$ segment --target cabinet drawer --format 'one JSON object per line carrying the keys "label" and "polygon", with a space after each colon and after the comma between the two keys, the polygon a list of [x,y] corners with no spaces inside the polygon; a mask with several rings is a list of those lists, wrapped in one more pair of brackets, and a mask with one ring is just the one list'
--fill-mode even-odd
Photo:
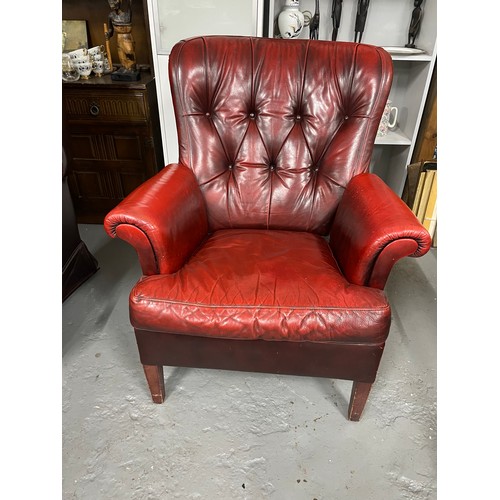
{"label": "cabinet drawer", "polygon": [[111,91],[91,92],[67,90],[63,96],[63,101],[65,108],[66,116],[69,122],[80,121],[109,122],[144,122],[148,120],[148,108],[145,92],[138,91],[134,92],[123,92]]}

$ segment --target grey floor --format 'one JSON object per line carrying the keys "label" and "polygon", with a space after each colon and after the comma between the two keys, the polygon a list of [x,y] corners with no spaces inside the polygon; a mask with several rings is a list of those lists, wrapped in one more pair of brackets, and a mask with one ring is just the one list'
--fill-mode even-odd
{"label": "grey floor", "polygon": [[393,312],[393,323],[377,378],[360,422],[348,422],[346,415],[351,383],[339,380],[195,369],[165,368],[167,399],[163,405],[152,404],[138,356],[133,332],[128,320],[128,292],[141,273],[134,250],[122,241],[109,239],[101,225],[79,225],[82,238],[99,262],[100,270],[62,305],[63,352],[62,365],[62,490],[64,499],[107,500],[201,499],[356,500],[436,499],[436,248],[420,259],[404,259],[396,264],[386,288]]}

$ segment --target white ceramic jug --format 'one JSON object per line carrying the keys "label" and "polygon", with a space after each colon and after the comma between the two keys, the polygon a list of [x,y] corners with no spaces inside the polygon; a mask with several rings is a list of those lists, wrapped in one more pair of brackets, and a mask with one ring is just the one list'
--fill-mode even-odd
{"label": "white ceramic jug", "polygon": [[397,125],[398,112],[398,108],[392,105],[392,101],[388,100],[385,107],[384,112],[381,119],[377,133],[377,137],[383,137],[387,135],[389,131],[395,129]]}
{"label": "white ceramic jug", "polygon": [[300,34],[304,26],[304,14],[299,9],[299,0],[286,0],[285,6],[283,8],[278,17],[278,25],[279,31],[282,37],[288,39],[297,38]]}

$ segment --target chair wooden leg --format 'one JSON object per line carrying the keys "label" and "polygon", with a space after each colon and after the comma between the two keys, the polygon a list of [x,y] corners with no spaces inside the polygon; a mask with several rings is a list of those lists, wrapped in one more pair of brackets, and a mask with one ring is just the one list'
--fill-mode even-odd
{"label": "chair wooden leg", "polygon": [[153,401],[154,402],[159,404],[164,402],[165,396],[165,389],[163,367],[162,365],[143,365],[144,370]]}
{"label": "chair wooden leg", "polygon": [[351,395],[348,412],[348,419],[352,421],[359,421],[369,394],[372,384],[368,383],[358,382],[354,381],[353,383]]}

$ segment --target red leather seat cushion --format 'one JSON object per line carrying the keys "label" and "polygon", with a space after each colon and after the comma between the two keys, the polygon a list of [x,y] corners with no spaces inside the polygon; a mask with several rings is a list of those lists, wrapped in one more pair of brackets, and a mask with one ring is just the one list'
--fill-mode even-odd
{"label": "red leather seat cushion", "polygon": [[222,338],[303,341],[340,341],[376,343],[385,341],[390,327],[390,308],[383,291],[350,284],[342,275],[326,241],[320,236],[305,232],[274,230],[231,229],[216,231],[177,273],[145,277],[137,283],[130,295],[130,312],[132,325],[139,329]]}

